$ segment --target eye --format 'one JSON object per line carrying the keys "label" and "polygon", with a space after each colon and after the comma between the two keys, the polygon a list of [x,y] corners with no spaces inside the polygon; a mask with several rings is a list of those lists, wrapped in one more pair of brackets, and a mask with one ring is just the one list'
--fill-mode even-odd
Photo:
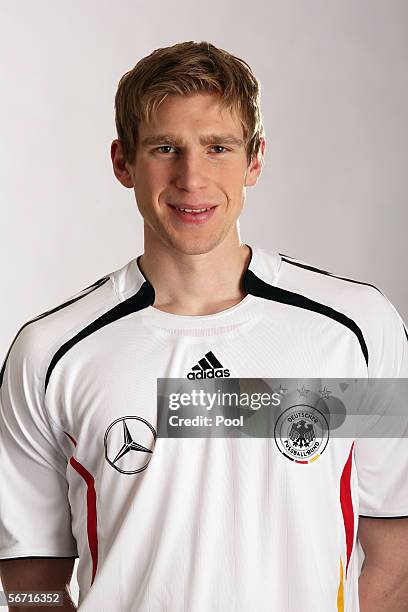
{"label": "eye", "polygon": [[167,149],[173,149],[175,148],[170,145],[163,145],[154,149],[160,153],[169,153],[171,152]]}
{"label": "eye", "polygon": [[[227,151],[228,150],[224,147],[220,145],[213,145],[212,148],[215,149],[219,149],[215,152],[219,153],[223,153]],[[221,151],[219,150],[222,149]]]}

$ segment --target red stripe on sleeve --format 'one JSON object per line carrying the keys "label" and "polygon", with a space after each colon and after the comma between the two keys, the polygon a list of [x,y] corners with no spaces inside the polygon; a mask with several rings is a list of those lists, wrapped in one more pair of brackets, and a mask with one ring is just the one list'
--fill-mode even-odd
{"label": "red stripe on sleeve", "polygon": [[347,558],[346,569],[346,577],[354,541],[354,514],[351,490],[351,478],[352,458],[352,454],[354,446],[354,442],[352,443],[348,458],[344,466],[340,480],[340,500],[342,511],[345,530]]}
{"label": "red stripe on sleeve", "polygon": [[78,472],[85,481],[87,485],[87,528],[88,540],[92,561],[92,576],[91,585],[93,582],[96,574],[98,559],[97,519],[96,494],[94,483],[94,478],[86,468],[73,457],[70,458],[70,463],[74,469]]}

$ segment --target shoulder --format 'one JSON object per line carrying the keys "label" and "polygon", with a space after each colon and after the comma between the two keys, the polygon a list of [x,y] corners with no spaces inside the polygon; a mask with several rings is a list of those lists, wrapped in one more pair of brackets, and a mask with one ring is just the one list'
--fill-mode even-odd
{"label": "shoulder", "polygon": [[277,285],[282,288],[302,295],[345,315],[357,325],[363,334],[369,353],[369,369],[374,376],[408,376],[407,340],[408,336],[405,324],[395,307],[381,289],[372,283],[347,277],[318,267],[301,260],[280,254],[281,260]]}
{"label": "shoulder", "polygon": [[300,259],[296,259],[287,255],[257,248],[254,259],[250,267],[261,280],[284,291],[299,295],[307,299],[316,301],[335,309],[336,307],[346,309],[358,316],[360,312],[366,314],[366,305],[371,305],[380,308],[388,303],[387,299],[378,287],[371,283],[346,277]]}
{"label": "shoulder", "polygon": [[0,387],[2,386],[6,375],[9,381],[14,377],[25,375],[32,377],[39,381],[43,380],[47,363],[58,348],[73,330],[80,329],[100,314],[118,304],[118,298],[114,283],[115,277],[121,270],[108,273],[84,288],[66,297],[63,301],[46,311],[25,322],[18,330],[7,351],[0,372]]}
{"label": "shoulder", "polygon": [[386,323],[397,319],[399,327],[403,323],[394,306],[380,288],[372,283],[347,277],[310,264],[302,260],[292,258],[286,255],[280,254],[281,262],[279,272],[278,285],[291,291],[302,293],[311,299],[318,300],[334,308],[344,309],[357,318],[369,325],[371,321],[378,321],[378,316]]}
{"label": "shoulder", "polygon": [[295,291],[302,291],[310,294],[318,299],[320,298],[326,302],[330,302],[333,306],[347,304],[357,306],[359,300],[375,300],[378,298],[379,304],[382,300],[380,296],[384,297],[380,289],[376,286],[368,282],[347,277],[341,274],[336,273],[299,259],[280,254],[281,261],[279,277],[279,285],[290,287]]}

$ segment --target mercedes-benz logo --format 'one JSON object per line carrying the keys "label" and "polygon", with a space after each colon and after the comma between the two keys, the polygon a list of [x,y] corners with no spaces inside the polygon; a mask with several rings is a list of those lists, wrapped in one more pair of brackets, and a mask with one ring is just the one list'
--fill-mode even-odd
{"label": "mercedes-benz logo", "polygon": [[157,436],[155,429],[149,422],[141,417],[135,416],[125,416],[117,419],[108,426],[104,437],[105,457],[108,463],[119,472],[125,474],[134,474],[142,471],[146,469],[151,459]]}

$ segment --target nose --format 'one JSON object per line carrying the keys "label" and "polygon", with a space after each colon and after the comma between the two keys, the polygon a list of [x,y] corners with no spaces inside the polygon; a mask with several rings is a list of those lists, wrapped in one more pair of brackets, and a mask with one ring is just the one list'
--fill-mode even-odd
{"label": "nose", "polygon": [[190,152],[182,154],[177,161],[175,169],[175,179],[174,181],[176,188],[191,192],[205,188],[208,183],[208,178],[205,169],[205,161],[200,154]]}

